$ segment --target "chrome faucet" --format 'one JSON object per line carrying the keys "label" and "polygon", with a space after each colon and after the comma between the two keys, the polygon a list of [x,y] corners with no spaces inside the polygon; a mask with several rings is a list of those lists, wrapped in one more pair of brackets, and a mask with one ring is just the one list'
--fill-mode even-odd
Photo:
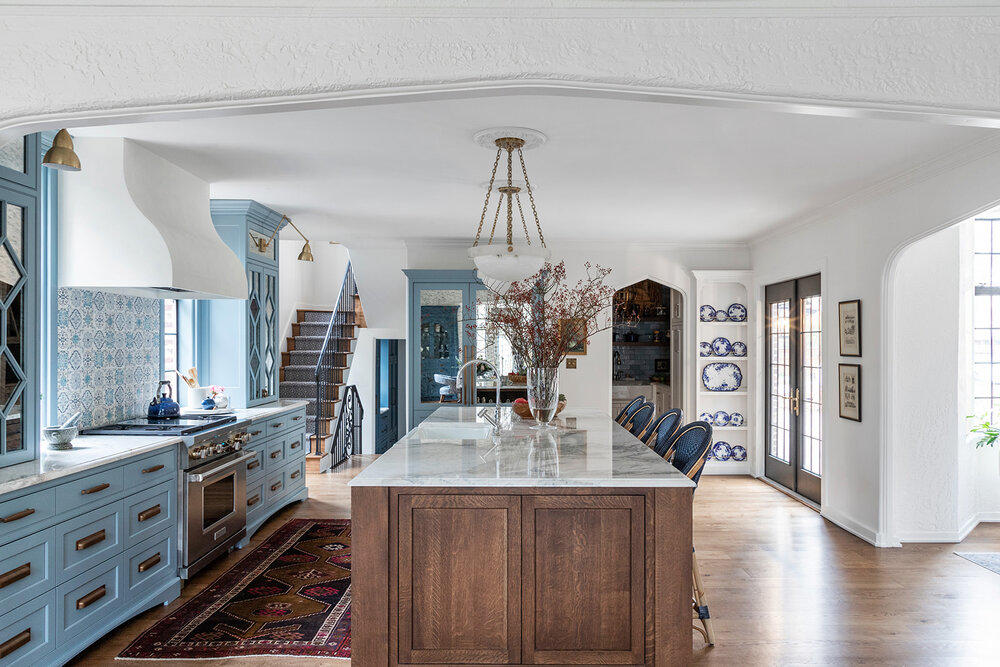
{"label": "chrome faucet", "polygon": [[[493,425],[493,434],[499,434],[501,431],[500,406],[500,391],[501,381],[499,373],[494,364],[486,360],[476,358],[465,362],[458,371],[456,375],[460,378],[465,369],[470,365],[481,363],[487,365],[494,373],[496,377],[496,399],[494,415],[492,419],[485,410],[480,411],[479,415],[483,417]],[[473,379],[473,400],[475,400],[475,373]]]}

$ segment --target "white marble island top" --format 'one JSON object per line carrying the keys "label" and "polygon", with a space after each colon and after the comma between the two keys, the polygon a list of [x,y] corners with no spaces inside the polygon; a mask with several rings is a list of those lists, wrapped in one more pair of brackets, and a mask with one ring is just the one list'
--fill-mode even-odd
{"label": "white marble island top", "polygon": [[533,430],[534,421],[518,421],[509,408],[501,408],[503,431],[498,438],[492,435],[490,424],[477,415],[481,407],[441,407],[352,480],[350,486],[514,487],[695,487],[693,483],[600,410],[565,410],[556,421],[557,429]]}

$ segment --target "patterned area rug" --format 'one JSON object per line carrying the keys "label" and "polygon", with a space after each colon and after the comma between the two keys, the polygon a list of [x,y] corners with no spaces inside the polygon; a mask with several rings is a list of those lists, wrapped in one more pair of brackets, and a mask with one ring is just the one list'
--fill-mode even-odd
{"label": "patterned area rug", "polygon": [[953,552],[957,555],[963,558],[995,573],[1000,575],[1000,553],[993,553],[989,552],[983,553],[977,553],[967,552],[963,553],[957,552]]}
{"label": "patterned area rug", "polygon": [[350,658],[350,545],[351,525],[349,520],[296,519],[287,522],[258,547],[191,600],[138,637],[119,655],[118,659],[196,659],[250,656],[310,656],[332,658]]}

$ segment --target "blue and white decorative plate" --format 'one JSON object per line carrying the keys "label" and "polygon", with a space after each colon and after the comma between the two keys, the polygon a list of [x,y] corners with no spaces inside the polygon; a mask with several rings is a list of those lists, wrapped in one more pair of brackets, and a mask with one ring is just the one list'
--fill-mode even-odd
{"label": "blue and white decorative plate", "polygon": [[705,304],[700,307],[700,320],[703,322],[710,322],[715,321],[716,316],[716,312],[715,308],[710,305]]}
{"label": "blue and white decorative plate", "polygon": [[747,457],[747,452],[745,447],[741,445],[735,445],[731,447],[732,461],[745,461]]}
{"label": "blue and white decorative plate", "polygon": [[706,390],[716,392],[733,392],[739,390],[741,386],[743,378],[742,373],[737,365],[729,362],[708,363],[703,369],[702,378],[703,385]]}
{"label": "blue and white decorative plate", "polygon": [[728,356],[732,351],[732,345],[728,339],[724,337],[716,337],[711,344],[712,353],[716,356]]}
{"label": "blue and white decorative plate", "polygon": [[712,356],[713,351],[713,347],[711,343],[705,341],[699,342],[699,356],[704,357]]}
{"label": "blue and white decorative plate", "polygon": [[709,461],[714,459],[713,455],[712,450],[710,447],[706,455],[706,461]]}
{"label": "blue and white decorative plate", "polygon": [[715,413],[713,419],[714,426],[723,427],[730,425],[731,418],[728,412],[720,410]]}
{"label": "blue and white decorative plate", "polygon": [[731,447],[727,442],[719,441],[714,444],[711,451],[715,460],[721,461],[725,461],[729,460],[733,452]]}
{"label": "blue and white decorative plate", "polygon": [[726,309],[722,308],[723,309],[716,309],[714,319],[717,322],[725,322],[729,320],[729,317]]}
{"label": "blue and white decorative plate", "polygon": [[745,421],[744,417],[741,413],[737,412],[732,412],[729,417],[729,425],[735,427],[739,427],[744,425]]}
{"label": "blue and white decorative plate", "polygon": [[742,322],[746,321],[747,315],[747,309],[745,305],[738,303],[734,303],[728,307],[727,312],[730,321],[737,322]]}
{"label": "blue and white decorative plate", "polygon": [[701,412],[698,416],[698,420],[707,423],[712,426],[714,417],[713,414],[706,411],[707,412]]}
{"label": "blue and white decorative plate", "polygon": [[744,342],[740,341],[734,341],[731,346],[731,352],[732,356],[739,357],[745,357],[747,354],[747,346]]}

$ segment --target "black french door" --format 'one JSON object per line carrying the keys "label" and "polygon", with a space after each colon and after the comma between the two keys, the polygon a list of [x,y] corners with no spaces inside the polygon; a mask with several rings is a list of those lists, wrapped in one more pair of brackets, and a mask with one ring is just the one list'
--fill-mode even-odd
{"label": "black french door", "polygon": [[399,376],[398,367],[398,340],[380,339],[376,341],[376,357],[375,390],[377,405],[375,435],[375,454],[385,453],[398,440],[398,420],[399,416],[398,405]]}
{"label": "black french door", "polygon": [[773,481],[817,503],[821,500],[822,454],[822,331],[821,282],[819,274],[767,286],[765,290],[766,334],[765,348],[767,397],[765,475]]}

